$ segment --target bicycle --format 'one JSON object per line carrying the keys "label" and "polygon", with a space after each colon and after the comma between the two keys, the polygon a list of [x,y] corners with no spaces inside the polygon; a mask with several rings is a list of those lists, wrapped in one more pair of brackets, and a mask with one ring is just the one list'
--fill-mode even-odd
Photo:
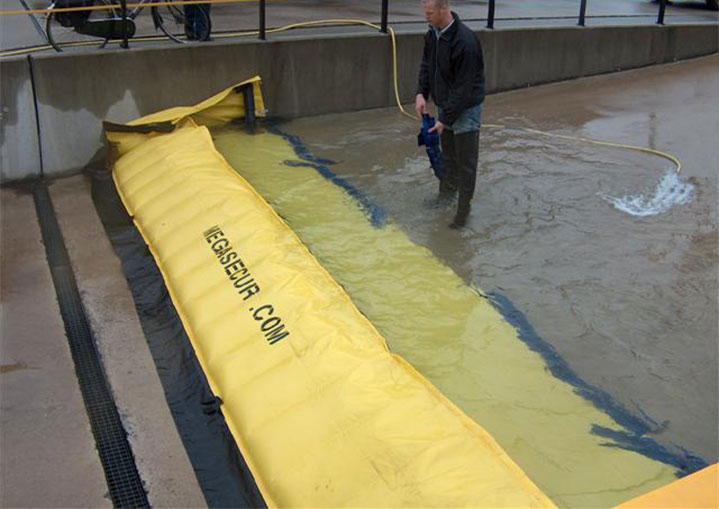
{"label": "bicycle", "polygon": [[210,20],[204,9],[194,9],[193,20],[187,19],[183,6],[169,5],[152,5],[156,3],[163,3],[168,0],[137,0],[133,9],[127,9],[124,19],[116,0],[83,0],[53,0],[47,10],[52,10],[67,7],[90,7],[104,5],[106,9],[82,10],[67,12],[50,12],[47,17],[45,30],[49,42],[56,51],[62,52],[64,48],[80,47],[97,44],[99,48],[104,48],[110,40],[121,40],[133,38],[136,30],[135,19],[145,7],[150,7],[155,30],[159,29],[170,39],[178,43],[183,43],[182,34],[188,40],[208,40],[210,32]]}

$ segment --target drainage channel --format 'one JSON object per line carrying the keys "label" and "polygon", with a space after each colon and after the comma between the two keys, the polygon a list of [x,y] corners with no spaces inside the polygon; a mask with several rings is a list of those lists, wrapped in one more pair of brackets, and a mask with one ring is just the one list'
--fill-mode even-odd
{"label": "drainage channel", "polygon": [[79,293],[68,255],[47,188],[43,180],[34,185],[33,196],[52,277],[79,384],[114,507],[149,507],[147,496],[141,481],[127,437],[108,386]]}

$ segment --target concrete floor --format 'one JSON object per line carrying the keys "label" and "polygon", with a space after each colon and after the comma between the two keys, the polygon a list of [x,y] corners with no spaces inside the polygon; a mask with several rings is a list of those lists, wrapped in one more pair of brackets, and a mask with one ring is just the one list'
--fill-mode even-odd
{"label": "concrete floor", "polygon": [[[381,1],[353,0],[314,1],[310,0],[277,0],[266,3],[266,24],[268,29],[296,23],[326,19],[356,19],[379,23],[381,12]],[[495,12],[495,28],[554,26],[573,26],[577,24],[580,0],[548,0],[531,4],[522,0],[497,0]],[[588,1],[586,13],[587,26],[605,25],[652,24],[657,20],[658,4],[647,0],[622,0],[609,2]],[[0,16],[0,50],[36,45],[47,44],[43,32],[45,25],[45,15],[39,14],[32,18],[28,16]],[[255,2],[243,2],[233,5],[212,5],[213,36],[220,38],[226,32],[258,30],[259,9]],[[704,0],[684,0],[674,2],[666,7],[665,24],[690,23],[718,23],[719,13],[707,9]],[[424,27],[424,20],[417,0],[390,0],[388,18],[396,30],[416,30]],[[488,14],[488,1],[454,0],[452,4],[454,10],[465,20],[475,20],[470,24],[474,28],[485,27]],[[138,36],[156,34],[148,11],[140,14],[136,20]],[[5,0],[0,7],[0,12],[24,10],[22,0]],[[306,29],[324,33],[342,31],[367,31],[365,27],[348,27],[340,29]],[[47,6],[47,0],[23,0],[27,7],[41,9]],[[176,44],[164,38],[156,42],[133,42],[132,46]],[[283,34],[270,34],[269,38],[283,37]],[[93,46],[79,51],[93,51]],[[115,44],[110,47],[120,48]]]}
{"label": "concrete floor", "polygon": [[3,507],[112,507],[111,502],[80,392],[41,239],[32,195],[10,189],[1,189],[2,223],[1,293],[0,390],[0,503]]}
{"label": "concrete floor", "polygon": [[[0,507],[108,507],[112,505],[77,381],[43,246],[32,196],[26,189],[2,188],[2,250],[0,314],[0,356],[2,360],[0,383]],[[81,175],[51,182],[49,188],[89,322],[150,503],[155,507],[204,507],[205,502],[165,401],[163,391],[118,260],[114,254],[92,203],[89,186]]]}

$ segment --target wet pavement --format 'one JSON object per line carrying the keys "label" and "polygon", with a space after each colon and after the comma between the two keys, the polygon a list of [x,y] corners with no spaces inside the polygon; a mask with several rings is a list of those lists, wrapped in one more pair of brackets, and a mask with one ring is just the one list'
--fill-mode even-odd
{"label": "wet pavement", "polygon": [[[330,19],[356,19],[379,24],[381,15],[381,1],[369,2],[365,0],[322,1],[296,0],[278,0],[267,3],[266,24],[268,29],[287,26],[291,24]],[[581,2],[577,0],[549,0],[531,5],[521,0],[497,0],[495,11],[495,28],[563,26],[576,26]],[[658,4],[647,0],[626,0],[605,2],[587,1],[586,26],[611,25],[650,25],[656,23],[659,9]],[[45,25],[45,14],[36,14],[33,19],[28,16],[0,16],[0,50],[46,44],[43,32]],[[234,5],[213,5],[211,13],[213,37],[222,41],[227,33],[238,31],[256,31],[259,25],[259,10],[256,2],[242,2]],[[698,0],[675,1],[666,7],[665,24],[692,23],[719,23],[719,13],[706,8],[705,2]],[[388,9],[388,21],[398,31],[423,31],[425,27],[418,0],[391,0]],[[485,27],[488,14],[488,3],[469,0],[454,0],[451,7],[476,30]],[[44,8],[48,3],[42,0],[6,0],[0,8],[3,11]],[[138,36],[161,34],[155,31],[149,11],[147,9],[136,18]],[[339,28],[304,28],[303,33],[310,31],[314,34],[367,32],[368,28],[356,26]],[[176,44],[163,37],[155,42],[132,41],[132,46]],[[298,31],[267,35],[269,39],[287,36]],[[95,47],[84,47],[72,51],[94,51]],[[119,49],[118,44],[110,44],[109,49]]]}
{"label": "wet pavement", "polygon": [[[473,287],[506,295],[527,318],[540,338],[550,343],[583,380],[607,392],[623,407],[649,424],[648,436],[675,452],[697,455],[709,463],[717,462],[717,182],[717,146],[706,142],[719,130],[719,105],[714,98],[719,82],[719,57],[707,58],[489,96],[485,104],[484,122],[506,127],[482,129],[478,185],[469,225],[460,233],[447,229],[453,208],[433,206],[436,186],[424,154],[415,146],[416,124],[393,108],[294,120],[280,126],[285,133],[299,137],[314,156],[336,162],[329,167],[385,212],[416,243],[426,247]],[[678,176],[672,163],[658,156],[631,150],[597,146],[528,132],[524,128],[652,148],[675,154],[684,165]]]}

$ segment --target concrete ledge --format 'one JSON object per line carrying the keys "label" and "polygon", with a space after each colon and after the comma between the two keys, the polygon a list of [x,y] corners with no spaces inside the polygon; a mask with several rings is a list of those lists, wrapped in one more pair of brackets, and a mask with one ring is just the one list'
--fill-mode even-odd
{"label": "concrete ledge", "polygon": [[[101,122],[105,119],[121,122],[168,107],[196,103],[229,85],[259,74],[263,79],[269,113],[273,116],[294,117],[389,106],[395,103],[392,76],[391,42],[388,36],[369,31],[366,35],[286,36],[264,42],[249,40],[170,48],[137,48],[131,51],[102,51],[72,55],[46,55],[31,59],[38,102],[44,172],[48,175],[79,169],[103,156]],[[718,52],[716,25],[698,24],[694,25],[648,26],[561,27],[478,31],[485,53],[489,93],[493,92],[662,63]],[[22,122],[3,123],[3,181],[21,178],[32,168],[31,136],[26,144],[12,142],[30,136],[27,126],[34,122],[27,108],[19,105],[20,98],[26,102],[27,80],[16,62],[2,61],[4,99],[22,118]],[[398,76],[403,102],[413,102],[423,33],[398,34]],[[6,66],[16,78],[6,83]]]}
{"label": "concrete ledge", "polygon": [[89,183],[82,174],[70,178],[53,181],[49,189],[72,263],[78,286],[110,386],[133,452],[136,464],[152,507],[174,507],[197,508],[207,506],[167,404],[159,377],[136,313],[133,300],[119,261],[114,253],[92,202]]}
{"label": "concrete ledge", "polygon": [[32,194],[26,191],[3,189],[0,194],[2,233],[0,303],[0,440],[0,507],[76,507],[111,508],[112,504],[78,382],[43,244]]}

